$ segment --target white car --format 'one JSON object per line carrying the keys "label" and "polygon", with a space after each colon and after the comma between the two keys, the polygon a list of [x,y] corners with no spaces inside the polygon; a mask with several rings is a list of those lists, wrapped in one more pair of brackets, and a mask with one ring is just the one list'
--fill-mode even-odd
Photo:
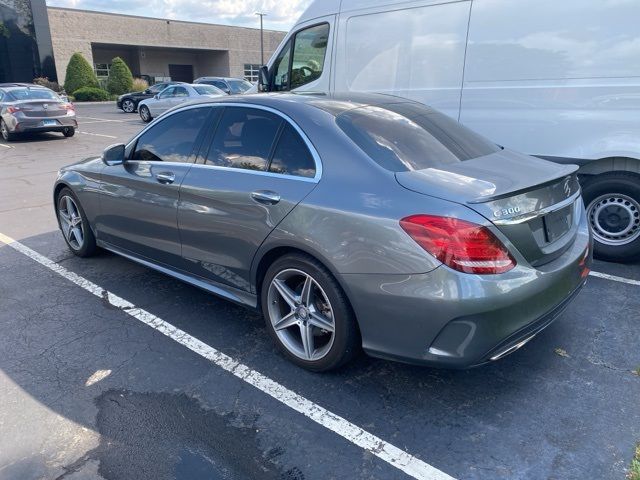
{"label": "white car", "polygon": [[430,105],[501,145],[563,164],[578,164],[589,219],[596,242],[594,251],[599,258],[623,262],[640,259],[640,47],[637,20],[640,16],[640,1],[528,0],[314,0],[261,72],[261,91],[370,92],[394,94]]}
{"label": "white car", "polygon": [[138,109],[141,119],[146,123],[170,109],[180,104],[203,97],[219,97],[228,96],[225,92],[213,86],[204,84],[182,84],[178,85],[173,85],[168,87],[158,94],[151,98],[141,101],[138,106]]}

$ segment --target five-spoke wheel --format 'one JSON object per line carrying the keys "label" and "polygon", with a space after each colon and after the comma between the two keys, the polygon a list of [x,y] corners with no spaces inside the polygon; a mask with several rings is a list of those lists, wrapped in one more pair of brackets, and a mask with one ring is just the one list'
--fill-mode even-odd
{"label": "five-spoke wheel", "polygon": [[63,188],[59,193],[57,197],[57,216],[60,228],[67,244],[73,253],[79,256],[84,257],[92,255],[96,249],[96,245],[95,238],[84,213],[76,197],[69,188]]}

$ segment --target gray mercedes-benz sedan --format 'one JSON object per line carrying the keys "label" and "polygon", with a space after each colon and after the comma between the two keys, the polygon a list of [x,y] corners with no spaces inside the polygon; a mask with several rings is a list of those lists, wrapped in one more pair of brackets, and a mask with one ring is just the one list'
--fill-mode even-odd
{"label": "gray mercedes-benz sedan", "polygon": [[127,144],[109,146],[101,156],[61,169],[54,187],[55,209],[64,238],[75,255],[90,256],[99,246],[240,304],[262,310],[268,332],[290,361],[313,371],[332,370],[350,359],[362,348],[373,356],[438,366],[469,367],[497,360],[521,347],[559,316],[584,285],[591,263],[591,238],[574,166],[559,165],[503,149],[422,104],[390,96],[359,94],[266,94],[208,100],[175,108],[152,123]]}

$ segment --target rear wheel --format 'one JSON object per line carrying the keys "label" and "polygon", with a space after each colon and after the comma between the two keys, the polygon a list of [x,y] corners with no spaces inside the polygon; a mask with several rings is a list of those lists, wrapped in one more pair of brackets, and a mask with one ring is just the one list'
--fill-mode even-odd
{"label": "rear wheel", "polygon": [[149,108],[145,105],[144,105],[139,108],[139,113],[142,120],[146,123],[151,122],[152,118]]}
{"label": "rear wheel", "polygon": [[127,99],[122,102],[122,110],[126,113],[132,113],[135,111],[136,107],[135,103],[131,100]]}
{"label": "rear wheel", "polygon": [[287,358],[302,368],[318,372],[331,370],[339,367],[354,357],[360,351],[360,338],[354,315],[344,292],[331,274],[318,262],[312,258],[301,254],[286,255],[275,261],[267,271],[261,290],[261,306],[270,335]]}
{"label": "rear wheel", "polygon": [[4,121],[5,120],[0,120],[0,133],[2,137],[5,141],[12,141],[15,137],[15,135],[9,131],[8,127]]}
{"label": "rear wheel", "polygon": [[75,129],[72,127],[65,127],[62,132],[65,137],[69,138],[74,136],[75,134]]}
{"label": "rear wheel", "polygon": [[95,238],[91,229],[85,213],[74,193],[68,188],[63,188],[58,195],[56,203],[56,210],[59,226],[66,242],[71,251],[76,255],[82,257],[87,257],[91,256],[95,253],[97,248]]}
{"label": "rear wheel", "polygon": [[587,216],[594,236],[595,244],[594,253],[597,259],[620,262],[628,262],[640,260],[640,175],[624,172],[615,172],[596,176],[588,180],[583,187],[583,194],[587,208]]}

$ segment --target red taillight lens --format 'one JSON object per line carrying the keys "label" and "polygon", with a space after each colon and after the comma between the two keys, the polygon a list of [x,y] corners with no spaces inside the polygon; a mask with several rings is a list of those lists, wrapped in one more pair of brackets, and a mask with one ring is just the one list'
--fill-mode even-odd
{"label": "red taillight lens", "polygon": [[21,110],[20,109],[19,107],[18,107],[11,106],[7,107],[7,112],[12,114],[17,112]]}
{"label": "red taillight lens", "polygon": [[68,111],[75,111],[75,107],[73,104],[69,103],[66,103],[62,105],[62,108]]}
{"label": "red taillight lens", "polygon": [[486,227],[462,220],[446,217],[423,215],[415,215],[404,218],[400,222],[401,226],[421,247],[440,261],[451,268],[465,273],[480,274],[497,274],[507,272],[515,267],[516,262],[499,239]]}

